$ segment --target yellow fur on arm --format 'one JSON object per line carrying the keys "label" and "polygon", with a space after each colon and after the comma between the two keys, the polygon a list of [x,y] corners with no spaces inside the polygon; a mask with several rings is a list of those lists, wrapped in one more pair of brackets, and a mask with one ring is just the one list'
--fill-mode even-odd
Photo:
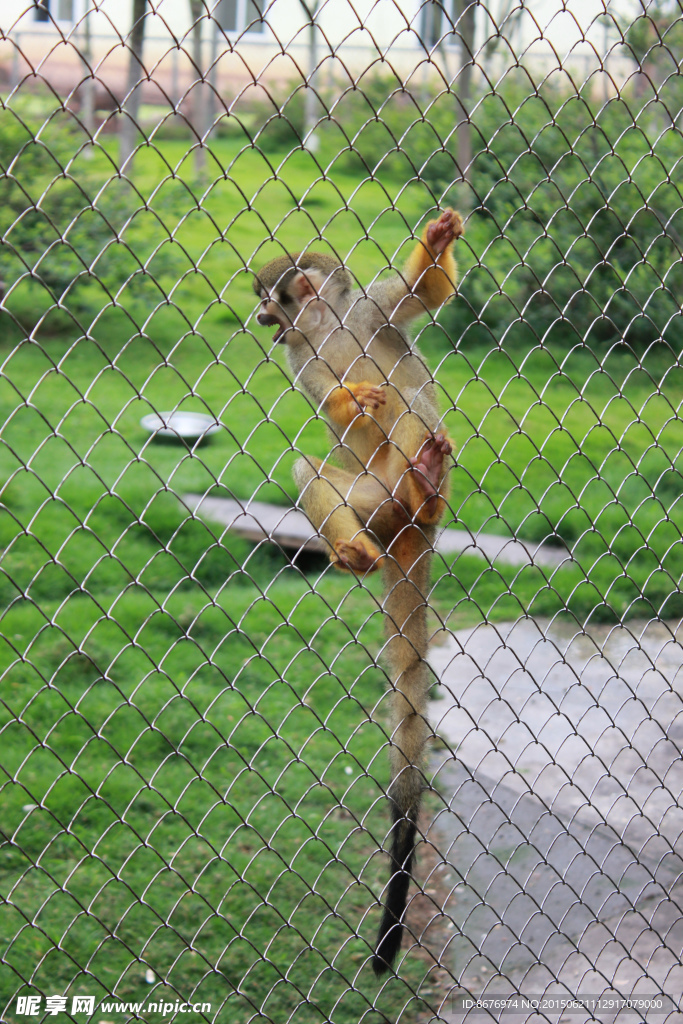
{"label": "yellow fur on arm", "polygon": [[352,398],[348,387],[344,386],[340,386],[334,388],[327,396],[324,403],[324,408],[325,412],[330,419],[338,423],[346,424],[351,421],[353,415],[351,406]]}
{"label": "yellow fur on arm", "polygon": [[428,224],[425,228],[421,239],[414,248],[405,265],[403,273],[406,282],[423,303],[425,307],[430,309],[437,308],[454,295],[457,278],[457,267],[450,244],[440,255],[435,256],[427,241]]}

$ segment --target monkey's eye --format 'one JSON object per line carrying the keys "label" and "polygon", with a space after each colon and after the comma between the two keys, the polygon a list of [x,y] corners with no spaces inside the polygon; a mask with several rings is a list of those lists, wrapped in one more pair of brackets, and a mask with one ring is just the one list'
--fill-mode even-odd
{"label": "monkey's eye", "polygon": [[281,292],[276,295],[276,300],[280,306],[284,306],[291,305],[293,301],[292,297],[286,292]]}

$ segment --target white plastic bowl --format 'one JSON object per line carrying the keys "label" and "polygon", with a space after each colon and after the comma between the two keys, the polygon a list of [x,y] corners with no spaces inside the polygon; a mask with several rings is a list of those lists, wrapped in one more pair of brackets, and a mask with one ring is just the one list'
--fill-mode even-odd
{"label": "white plastic bowl", "polygon": [[188,411],[162,412],[145,415],[140,421],[141,426],[150,433],[163,438],[180,439],[187,441],[195,441],[207,438],[220,430],[222,425],[209,415]]}

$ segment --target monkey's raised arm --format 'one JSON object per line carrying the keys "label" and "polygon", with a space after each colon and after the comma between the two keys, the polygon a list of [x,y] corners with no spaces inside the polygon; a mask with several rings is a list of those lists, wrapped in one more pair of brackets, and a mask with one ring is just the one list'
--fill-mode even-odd
{"label": "monkey's raised arm", "polygon": [[464,232],[461,215],[448,207],[439,218],[428,223],[401,272],[388,279],[376,283],[367,290],[367,295],[378,304],[387,320],[398,325],[406,324],[429,310],[438,308],[454,295],[457,282],[457,267],[452,251],[453,242]]}

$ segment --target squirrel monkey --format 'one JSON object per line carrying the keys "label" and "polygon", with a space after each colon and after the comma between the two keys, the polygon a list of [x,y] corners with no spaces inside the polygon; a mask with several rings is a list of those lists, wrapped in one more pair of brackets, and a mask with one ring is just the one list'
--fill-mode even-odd
{"label": "squirrel monkey", "polygon": [[332,436],[334,461],[303,456],[293,468],[306,516],[329,544],[332,564],[361,576],[382,567],[387,641],[385,652],[390,666],[393,691],[391,753],[392,780],[389,793],[393,814],[391,872],[372,966],[378,977],[388,970],[400,950],[423,784],[421,766],[431,730],[424,715],[432,678],[426,660],[428,642],[426,610],[435,529],[445,509],[444,486],[452,444],[441,431],[433,379],[407,333],[409,323],[428,310],[437,308],[454,296],[457,271],[451,245],[464,232],[460,215],[447,208],[438,219],[429,222],[401,273],[354,291],[349,273],[333,256],[312,252],[282,255],[256,273],[253,288],[261,301],[258,324],[277,328],[273,340],[285,342],[294,377],[325,415]]}

